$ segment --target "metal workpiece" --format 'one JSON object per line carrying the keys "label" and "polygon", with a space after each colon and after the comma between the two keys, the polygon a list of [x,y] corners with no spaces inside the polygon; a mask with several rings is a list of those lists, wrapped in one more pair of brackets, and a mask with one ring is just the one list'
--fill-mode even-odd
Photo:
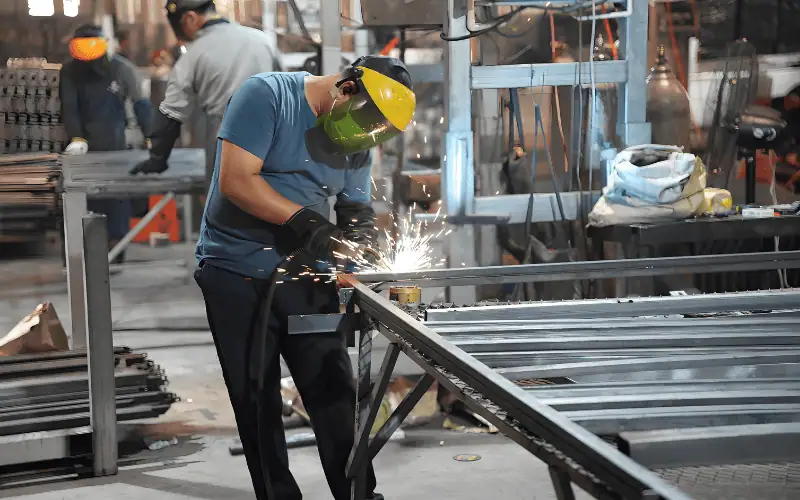
{"label": "metal workpiece", "polygon": [[627,458],[605,442],[551,408],[528,396],[524,390],[476,360],[422,324],[393,306],[387,299],[376,294],[366,286],[351,278],[355,301],[360,310],[382,325],[381,332],[395,342],[432,377],[454,393],[471,408],[477,411],[505,433],[551,465],[557,468],[591,494],[605,498],[640,498],[649,491],[653,498],[676,499],[688,498],[683,493],[665,483],[654,474]]}
{"label": "metal workpiece", "polygon": [[443,286],[453,286],[568,281],[579,279],[609,279],[633,277],[672,275],[687,273],[705,273],[789,269],[800,268],[800,250],[776,253],[770,252],[654,258],[592,261],[444,269],[432,269],[401,273],[358,273],[358,279],[364,283],[388,283],[404,285]]}
{"label": "metal workpiece", "polygon": [[[574,62],[564,62],[560,63],[520,64],[496,66],[473,66],[472,71],[472,79],[471,84],[473,89],[496,89],[585,85],[591,83],[590,65],[585,63],[581,64]],[[627,61],[621,60],[594,62],[594,80],[596,84],[611,83],[625,83],[627,78]]]}
{"label": "metal workpiece", "polygon": [[732,405],[654,408],[631,408],[619,410],[603,410],[564,412],[561,414],[597,435],[613,436],[627,431],[648,431],[662,429],[671,429],[736,425],[767,424],[796,422],[800,421],[800,404],[758,404],[756,405]]}
{"label": "metal workpiece", "polygon": [[454,321],[533,320],[579,318],[603,318],[649,316],[661,316],[687,314],[707,314],[738,311],[794,310],[800,308],[800,289],[787,289],[746,292],[677,296],[607,299],[596,299],[573,301],[547,301],[496,306],[458,307],[437,309],[427,308],[425,315],[426,321]]}
{"label": "metal workpiece", "polygon": [[557,397],[539,396],[529,393],[544,403],[560,411],[570,412],[604,410],[617,410],[641,408],[693,407],[739,405],[800,404],[800,384],[796,383],[793,388],[776,390],[724,391],[669,393],[665,391],[656,393],[635,395],[606,395],[601,393],[594,396],[564,397]]}
{"label": "metal workpiece", "polygon": [[789,364],[800,363],[800,352],[788,352],[780,350],[755,353],[736,352],[717,354],[681,355],[647,358],[629,358],[609,360],[577,362],[540,366],[529,366],[502,368],[495,370],[500,374],[512,380],[521,380],[556,377],[572,377],[580,375],[587,375],[681,369],[702,368],[728,366],[740,366],[770,364]]}
{"label": "metal workpiece", "polygon": [[639,432],[622,432],[618,438],[618,448],[638,462],[650,468],[665,468],[754,463],[775,463],[796,461],[800,460],[800,422],[725,426],[707,428],[695,428],[673,429]]}
{"label": "metal workpiece", "polygon": [[800,390],[800,378],[743,378],[741,379],[706,379],[639,381],[561,384],[548,384],[528,386],[524,388],[531,395],[543,401],[561,399],[625,396],[646,396],[668,394],[678,398],[685,394],[732,391],[745,392],[774,391],[793,391]]}
{"label": "metal workpiece", "polygon": [[92,213],[83,216],[85,299],[87,323],[87,352],[89,376],[89,408],[91,417],[90,424],[92,428],[93,470],[95,476],[113,475],[117,473],[118,446],[117,441],[115,386],[114,372],[116,359],[113,346],[113,330],[109,278],[108,255],[108,237],[106,216]]}
{"label": "metal workpiece", "polygon": [[695,349],[707,348],[706,352],[714,352],[714,348],[737,348],[742,351],[749,348],[768,349],[780,346],[800,348],[800,333],[777,333],[773,336],[765,337],[764,333],[707,333],[707,331],[696,331],[678,333],[643,334],[588,336],[577,334],[559,336],[556,332],[546,337],[529,338],[519,334],[502,338],[487,337],[475,339],[469,339],[477,335],[463,334],[446,337],[453,343],[468,353],[495,353],[512,352],[553,355],[560,354],[570,354],[575,351],[589,354],[605,352],[610,355],[647,355],[652,356],[665,351],[690,353]]}
{"label": "metal workpiece", "polygon": [[800,310],[789,313],[762,313],[729,315],[725,316],[625,318],[606,318],[601,322],[591,319],[565,319],[510,321],[499,320],[493,321],[426,321],[425,325],[452,341],[509,338],[537,338],[563,337],[568,339],[574,337],[606,337],[638,335],[658,336],[663,335],[716,335],[722,332],[744,335],[755,335],[764,342],[773,342],[766,335],[775,335],[784,339],[794,338],[797,333],[796,325],[800,322]]}

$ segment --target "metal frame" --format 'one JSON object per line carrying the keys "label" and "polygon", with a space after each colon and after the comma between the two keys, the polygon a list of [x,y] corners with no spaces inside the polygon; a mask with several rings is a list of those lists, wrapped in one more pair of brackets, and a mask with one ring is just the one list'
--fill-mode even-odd
{"label": "metal frame", "polygon": [[[63,183],[62,190],[66,268],[72,327],[72,348],[86,348],[86,321],[84,295],[85,281],[81,269],[85,248],[81,234],[81,218],[87,211],[87,198],[91,196],[116,198],[142,196],[158,193],[165,193],[164,197],[114,248],[107,252],[106,259],[110,263],[160,211],[178,194],[183,194],[184,214],[183,222],[186,241],[191,238],[193,221],[191,193],[203,192],[205,175],[204,164],[204,151],[200,149],[175,149],[168,169],[164,174],[129,176],[128,171],[139,160],[146,159],[147,151],[130,151],[90,153],[84,157],[63,158]],[[194,250],[190,248],[191,254],[181,261],[149,262],[147,266],[177,264],[186,268],[186,278],[188,282],[194,263]],[[136,264],[111,265],[112,270],[139,266]],[[107,168],[96,166],[95,161],[108,162]]]}
{"label": "metal frame", "polygon": [[[665,483],[654,474],[617,451],[605,442],[534,398],[528,397],[526,392],[459,349],[356,280],[351,278],[354,306],[358,306],[363,318],[359,351],[359,374],[356,437],[347,473],[354,481],[351,499],[364,500],[364,473],[368,463],[366,458],[374,456],[415,405],[433,381],[440,383],[469,407],[485,418],[502,432],[547,463],[559,498],[573,498],[571,482],[598,498],[641,498],[684,499],[689,497]],[[369,442],[369,432],[374,422],[375,408],[384,395],[393,364],[399,351],[404,352],[422,368],[426,373],[399,406],[373,440]],[[373,389],[369,374],[371,361],[372,333],[375,327],[391,341],[390,350]]]}

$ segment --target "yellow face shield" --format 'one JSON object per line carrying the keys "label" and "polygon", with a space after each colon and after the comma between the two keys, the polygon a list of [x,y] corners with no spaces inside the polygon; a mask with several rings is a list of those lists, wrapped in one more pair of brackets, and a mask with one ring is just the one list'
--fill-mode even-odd
{"label": "yellow face shield", "polygon": [[108,47],[106,40],[101,37],[76,37],[71,40],[69,44],[69,49],[73,58],[80,61],[93,61],[101,58],[107,53]]}
{"label": "yellow face shield", "polygon": [[358,66],[362,74],[358,81],[359,91],[345,102],[335,105],[331,111],[319,117],[314,128],[306,133],[306,142],[309,153],[315,161],[327,163],[331,156],[345,156],[377,146],[402,133],[413,118],[416,102],[414,92],[399,82],[370,68]]}

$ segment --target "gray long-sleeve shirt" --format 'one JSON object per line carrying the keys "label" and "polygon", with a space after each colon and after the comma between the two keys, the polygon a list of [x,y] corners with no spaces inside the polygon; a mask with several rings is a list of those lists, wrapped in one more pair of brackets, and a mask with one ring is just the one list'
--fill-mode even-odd
{"label": "gray long-sleeve shirt", "polygon": [[164,99],[160,106],[160,111],[167,116],[183,124],[188,120],[195,108],[210,118],[221,119],[230,98],[246,79],[253,75],[275,70],[275,56],[269,45],[268,35],[260,31],[229,22],[222,22],[209,25],[199,31],[196,39],[188,45],[186,53],[179,58],[169,77]]}
{"label": "gray long-sleeve shirt", "polygon": [[206,152],[206,182],[210,182],[213,172],[217,141],[217,133],[228,102],[235,91],[251,76],[278,69],[275,55],[270,47],[268,36],[263,32],[227,21],[215,20],[199,31],[196,38],[188,45],[187,50],[178,60],[169,76],[165,97],[159,108],[164,115],[182,124],[187,123],[195,110],[205,119],[202,128],[206,132],[203,141]]}

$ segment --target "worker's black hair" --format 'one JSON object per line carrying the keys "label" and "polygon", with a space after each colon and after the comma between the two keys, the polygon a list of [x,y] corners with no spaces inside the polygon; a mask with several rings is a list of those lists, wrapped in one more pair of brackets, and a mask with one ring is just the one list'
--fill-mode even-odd
{"label": "worker's black hair", "polygon": [[103,36],[102,29],[100,26],[92,24],[85,24],[78,27],[75,31],[73,37],[76,38],[98,38]]}

